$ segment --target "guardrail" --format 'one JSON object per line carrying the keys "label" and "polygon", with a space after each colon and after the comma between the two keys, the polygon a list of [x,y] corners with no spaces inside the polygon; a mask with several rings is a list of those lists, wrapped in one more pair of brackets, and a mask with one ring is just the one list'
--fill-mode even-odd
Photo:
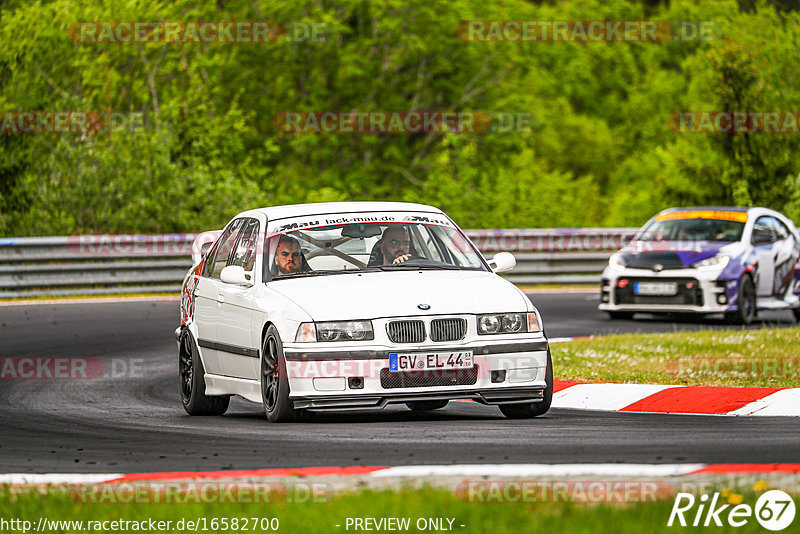
{"label": "guardrail", "polygon": [[[191,264],[191,253],[196,234],[169,234],[165,235],[106,235],[24,238],[0,238],[0,299],[46,296],[89,295],[109,295],[125,293],[149,293],[178,292],[182,280]],[[467,230],[469,237],[488,258],[500,250],[515,253],[518,265],[504,277],[517,284],[599,284],[599,276],[611,253],[631,239],[636,230],[631,228],[607,228],[603,229],[532,229],[510,230]]]}

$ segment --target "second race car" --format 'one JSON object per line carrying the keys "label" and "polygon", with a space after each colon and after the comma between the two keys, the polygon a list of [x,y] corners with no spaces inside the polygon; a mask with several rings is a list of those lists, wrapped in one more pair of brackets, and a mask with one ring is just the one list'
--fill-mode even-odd
{"label": "second race car", "polygon": [[776,211],[764,208],[718,207],[669,208],[650,219],[628,245],[612,256],[602,276],[600,309],[605,311],[613,318],[631,318],[635,312],[658,313],[671,312],[707,314],[722,313],[732,322],[747,324],[753,321],[760,309],[790,309],[800,321],[800,273],[797,268],[800,257],[800,234],[791,220]]}

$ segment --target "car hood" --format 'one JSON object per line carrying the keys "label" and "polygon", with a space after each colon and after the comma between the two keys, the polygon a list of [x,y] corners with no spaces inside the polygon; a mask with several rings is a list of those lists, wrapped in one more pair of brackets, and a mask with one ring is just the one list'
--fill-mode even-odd
{"label": "car hood", "polygon": [[[527,311],[529,304],[527,298],[512,284],[492,273],[468,271],[411,271],[405,272],[351,273],[273,281],[269,283],[270,288],[290,299],[309,313],[315,321],[363,319],[418,315],[467,314]],[[429,309],[421,310],[418,305],[429,305]]]}
{"label": "car hood", "polygon": [[660,241],[656,242],[640,241],[634,241],[623,248],[619,253],[624,255],[628,267],[648,269],[659,263],[664,269],[678,269],[692,266],[695,263],[720,254],[726,254],[733,257],[738,256],[744,250],[740,242],[697,241],[688,243],[684,241]]}

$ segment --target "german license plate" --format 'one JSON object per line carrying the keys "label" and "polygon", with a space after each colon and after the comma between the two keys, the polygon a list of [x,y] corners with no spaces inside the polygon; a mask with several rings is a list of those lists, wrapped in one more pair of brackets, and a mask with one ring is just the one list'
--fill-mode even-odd
{"label": "german license plate", "polygon": [[417,371],[451,369],[471,369],[473,366],[473,351],[458,351],[456,352],[442,352],[409,354],[397,353],[389,353],[390,366],[389,368],[392,372]]}
{"label": "german license plate", "polygon": [[638,295],[669,296],[676,295],[678,291],[677,283],[673,282],[636,282],[634,285],[634,293]]}

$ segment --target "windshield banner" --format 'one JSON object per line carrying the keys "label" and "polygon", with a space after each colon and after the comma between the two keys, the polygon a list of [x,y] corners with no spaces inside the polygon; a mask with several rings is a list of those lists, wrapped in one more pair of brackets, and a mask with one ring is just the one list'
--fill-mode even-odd
{"label": "windshield banner", "polygon": [[381,224],[390,223],[425,224],[450,227],[455,226],[446,216],[432,213],[379,213],[363,213],[316,215],[271,221],[268,238],[278,234],[289,232],[300,229],[317,228],[348,224],[357,224],[374,223]]}
{"label": "windshield banner", "polygon": [[698,210],[696,211],[680,211],[663,214],[656,217],[655,221],[694,219],[706,219],[732,221],[745,223],[748,217],[747,212],[733,211],[707,210]]}

